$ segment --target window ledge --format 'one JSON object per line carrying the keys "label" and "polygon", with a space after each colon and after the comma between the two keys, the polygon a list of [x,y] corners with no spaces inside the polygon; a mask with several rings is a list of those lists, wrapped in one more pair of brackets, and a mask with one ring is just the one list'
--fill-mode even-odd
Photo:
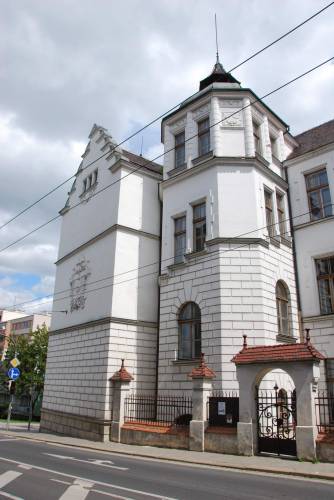
{"label": "window ledge", "polygon": [[294,224],[294,229],[298,229],[316,224],[325,222],[326,221],[332,220],[334,219],[334,215],[329,216],[325,217],[317,220],[314,220],[299,224],[295,225]]}
{"label": "window ledge", "polygon": [[279,248],[280,246],[280,241],[279,237],[275,236],[271,236],[269,237],[270,243]]}
{"label": "window ledge", "polygon": [[199,256],[203,256],[207,254],[207,248],[202,249],[204,250],[197,251],[193,251],[186,254],[185,253],[185,258],[187,259],[191,259],[195,258]]}
{"label": "window ledge", "polygon": [[186,262],[184,260],[183,262],[175,263],[172,264],[168,266],[167,267],[168,270],[173,270],[185,267],[186,266]]}
{"label": "window ledge", "polygon": [[170,177],[172,177],[185,170],[186,170],[187,166],[187,164],[185,163],[173,169],[166,173]]}
{"label": "window ledge", "polygon": [[276,340],[279,342],[283,342],[288,344],[292,344],[296,343],[297,339],[289,335],[279,334],[276,336]]}
{"label": "window ledge", "polygon": [[197,157],[192,160],[193,165],[197,165],[197,164],[202,162],[213,157],[213,152],[212,150],[207,153]]}
{"label": "window ledge", "polygon": [[200,358],[194,358],[192,359],[182,359],[172,360],[172,364],[175,365],[190,365],[197,364],[200,362]]}

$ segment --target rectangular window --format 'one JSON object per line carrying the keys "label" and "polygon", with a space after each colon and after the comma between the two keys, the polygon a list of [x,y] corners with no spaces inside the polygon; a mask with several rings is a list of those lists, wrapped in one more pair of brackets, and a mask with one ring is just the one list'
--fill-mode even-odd
{"label": "rectangular window", "polygon": [[98,170],[97,168],[94,172],[93,183],[94,184],[97,182],[98,178]]}
{"label": "rectangular window", "polygon": [[200,204],[193,207],[193,243],[194,251],[200,251],[204,249],[205,242],[206,238],[206,202]]}
{"label": "rectangular window", "polygon": [[284,201],[284,197],[281,193],[276,193],[277,212],[278,218],[279,228],[280,234],[283,238],[287,236],[286,231],[286,219]]}
{"label": "rectangular window", "polygon": [[87,189],[87,178],[83,180],[83,191],[84,193]]}
{"label": "rectangular window", "polygon": [[209,118],[207,118],[197,123],[199,124],[198,125],[198,155],[201,156],[207,154],[210,150],[210,131]]}
{"label": "rectangular window", "polygon": [[315,261],[316,265],[317,276],[318,286],[320,305],[321,314],[329,314],[334,313],[334,256],[331,256],[327,258],[318,259]]}
{"label": "rectangular window", "polygon": [[253,120],[253,130],[254,144],[255,152],[259,154],[260,155],[262,155],[261,138],[260,130],[260,126],[255,122]]}
{"label": "rectangular window", "polygon": [[176,137],[175,138],[175,168],[178,168],[184,165],[185,161],[185,133],[184,131],[174,136]]}
{"label": "rectangular window", "polygon": [[329,190],[327,174],[326,169],[322,170],[305,176],[307,191],[308,200],[310,212],[310,216],[311,220],[318,220],[332,215],[333,214],[331,202],[330,190]]}
{"label": "rectangular window", "polygon": [[186,251],[186,216],[182,216],[174,220],[175,229],[174,227],[174,259],[175,263],[183,262],[183,258]]}
{"label": "rectangular window", "polygon": [[272,192],[266,190],[264,191],[265,201],[266,223],[269,236],[272,237],[275,235],[274,227],[273,206],[273,199]]}

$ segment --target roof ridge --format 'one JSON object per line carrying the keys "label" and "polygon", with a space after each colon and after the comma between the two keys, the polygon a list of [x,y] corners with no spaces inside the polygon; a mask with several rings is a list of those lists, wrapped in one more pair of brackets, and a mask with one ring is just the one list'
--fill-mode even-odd
{"label": "roof ridge", "polygon": [[299,133],[299,134],[293,136],[295,139],[300,136],[318,128],[319,128],[332,122],[334,122],[334,119],[332,119],[325,122],[321,123],[320,124],[305,130],[304,131]]}

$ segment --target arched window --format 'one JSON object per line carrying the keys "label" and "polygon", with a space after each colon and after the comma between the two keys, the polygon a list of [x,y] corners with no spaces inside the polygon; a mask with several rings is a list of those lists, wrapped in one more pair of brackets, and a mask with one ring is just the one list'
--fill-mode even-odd
{"label": "arched window", "polygon": [[289,314],[289,292],[287,287],[282,281],[278,281],[276,285],[276,298],[277,312],[278,332],[280,335],[284,335],[286,336],[290,335]]}
{"label": "arched window", "polygon": [[178,323],[179,325],[179,348],[178,359],[190,359],[199,358],[201,353],[201,313],[198,305],[193,302],[189,302],[182,307],[179,313]]}

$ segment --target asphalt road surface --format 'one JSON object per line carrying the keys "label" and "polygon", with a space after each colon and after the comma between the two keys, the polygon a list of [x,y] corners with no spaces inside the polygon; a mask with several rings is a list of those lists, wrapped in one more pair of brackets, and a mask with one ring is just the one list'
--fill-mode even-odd
{"label": "asphalt road surface", "polygon": [[7,437],[3,434],[0,438],[0,499],[51,500],[55,499],[68,500],[105,500],[109,499],[126,500],[169,500],[173,499],[184,500],[261,500],[268,499],[311,500],[334,499],[334,484],[330,482],[309,480],[293,479],[289,477],[255,474],[226,470],[217,468],[189,465],[124,456],[119,454],[98,452]]}

